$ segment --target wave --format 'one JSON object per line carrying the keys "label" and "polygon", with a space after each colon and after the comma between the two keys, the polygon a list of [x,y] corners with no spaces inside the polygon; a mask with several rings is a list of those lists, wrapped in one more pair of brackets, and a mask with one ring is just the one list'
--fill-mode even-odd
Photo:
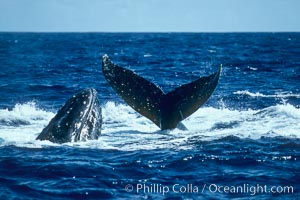
{"label": "wave", "polygon": [[[81,147],[84,148],[92,148],[126,150],[173,148],[180,149],[190,149],[200,142],[205,141],[210,141],[226,137],[234,136],[240,138],[259,139],[263,137],[286,137],[300,139],[300,109],[289,104],[272,106],[258,110],[251,109],[242,111],[225,108],[218,109],[213,107],[205,107],[201,108],[183,122],[189,130],[185,131],[176,129],[165,131],[161,131],[149,120],[135,112],[132,108],[124,104],[117,104],[113,102],[108,102],[102,105],[103,123],[103,128],[102,133],[98,140],[85,142],[73,143],[67,143],[62,145]],[[13,145],[22,147],[37,148],[41,148],[47,146],[61,146],[47,141],[36,141],[35,138],[49,122],[55,113],[38,108],[34,102],[30,102],[23,104],[16,104],[12,110],[4,109],[0,110],[0,146]]]}
{"label": "wave", "polygon": [[268,95],[260,93],[260,92],[253,93],[248,91],[249,90],[245,90],[241,91],[237,91],[232,94],[242,95],[246,95],[252,97],[256,97],[273,98],[289,98],[291,97],[300,98],[300,94],[294,94],[290,92],[285,92],[273,94]]}
{"label": "wave", "polygon": [[37,91],[44,90],[56,90],[58,91],[70,89],[64,85],[54,85],[48,84],[50,85],[44,84],[29,84],[29,88],[32,90],[39,90]]}
{"label": "wave", "polygon": [[0,136],[2,143],[6,145],[15,144],[20,144],[29,143],[34,141],[36,137],[35,138],[36,133],[39,133],[43,127],[47,124],[54,115],[54,113],[45,111],[37,107],[35,102],[30,102],[23,104],[16,104],[12,110],[6,109],[0,109]]}

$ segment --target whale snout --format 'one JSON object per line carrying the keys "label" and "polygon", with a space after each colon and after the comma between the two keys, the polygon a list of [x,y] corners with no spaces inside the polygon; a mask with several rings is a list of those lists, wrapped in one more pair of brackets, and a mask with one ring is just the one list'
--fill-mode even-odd
{"label": "whale snout", "polygon": [[43,130],[37,138],[39,140],[49,140],[55,143],[75,142],[80,141],[84,141],[93,139],[97,139],[101,132],[102,120],[101,109],[100,102],[97,95],[97,91],[94,89],[85,89],[70,98],[50,122]]}

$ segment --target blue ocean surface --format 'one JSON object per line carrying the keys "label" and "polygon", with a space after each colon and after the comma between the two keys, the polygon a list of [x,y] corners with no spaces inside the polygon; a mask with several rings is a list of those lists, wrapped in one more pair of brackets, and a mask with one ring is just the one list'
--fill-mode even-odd
{"label": "blue ocean surface", "polygon": [[[233,199],[300,199],[300,33],[0,33],[0,199]],[[161,87],[166,93],[181,85],[216,72],[222,63],[223,69],[217,88],[209,100],[198,110],[183,122],[188,129],[184,131],[178,129],[162,131],[149,120],[136,112],[123,101],[112,89],[104,78],[101,68],[101,59],[104,54],[108,54],[114,63],[132,70]],[[74,94],[85,88],[95,88],[98,92],[102,107],[103,120],[102,133],[98,140],[74,143],[56,144],[46,141],[34,140],[63,104]]]}

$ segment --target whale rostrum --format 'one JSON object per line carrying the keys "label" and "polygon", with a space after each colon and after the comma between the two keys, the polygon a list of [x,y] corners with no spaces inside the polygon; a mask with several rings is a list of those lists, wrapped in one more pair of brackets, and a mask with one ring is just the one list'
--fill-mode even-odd
{"label": "whale rostrum", "polygon": [[75,142],[80,141],[84,141],[88,140],[97,139],[101,132],[102,123],[102,119],[100,102],[97,96],[97,93],[95,89],[84,89],[69,99],[49,123],[42,131],[36,139],[39,140],[48,140],[55,143]]}

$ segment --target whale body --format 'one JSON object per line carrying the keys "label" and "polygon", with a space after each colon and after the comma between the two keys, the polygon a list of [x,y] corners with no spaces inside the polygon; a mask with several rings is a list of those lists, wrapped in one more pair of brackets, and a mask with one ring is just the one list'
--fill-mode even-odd
{"label": "whale body", "polygon": [[169,129],[173,129],[182,124],[180,122],[192,114],[204,104],[213,93],[218,83],[222,68],[220,64],[219,70],[215,73],[206,77],[201,77],[194,81],[179,87],[168,93],[164,93],[160,87],[140,76],[132,71],[114,64],[107,55],[104,55],[102,61],[102,70],[106,79],[114,90],[123,98],[126,103],[139,113],[149,119],[162,130]]}
{"label": "whale body", "polygon": [[97,139],[101,133],[102,121],[101,109],[100,102],[97,96],[97,93],[95,89],[84,89],[69,99],[50,122],[42,131],[36,139],[39,140],[48,140],[55,143],[61,143],[83,141]]}

